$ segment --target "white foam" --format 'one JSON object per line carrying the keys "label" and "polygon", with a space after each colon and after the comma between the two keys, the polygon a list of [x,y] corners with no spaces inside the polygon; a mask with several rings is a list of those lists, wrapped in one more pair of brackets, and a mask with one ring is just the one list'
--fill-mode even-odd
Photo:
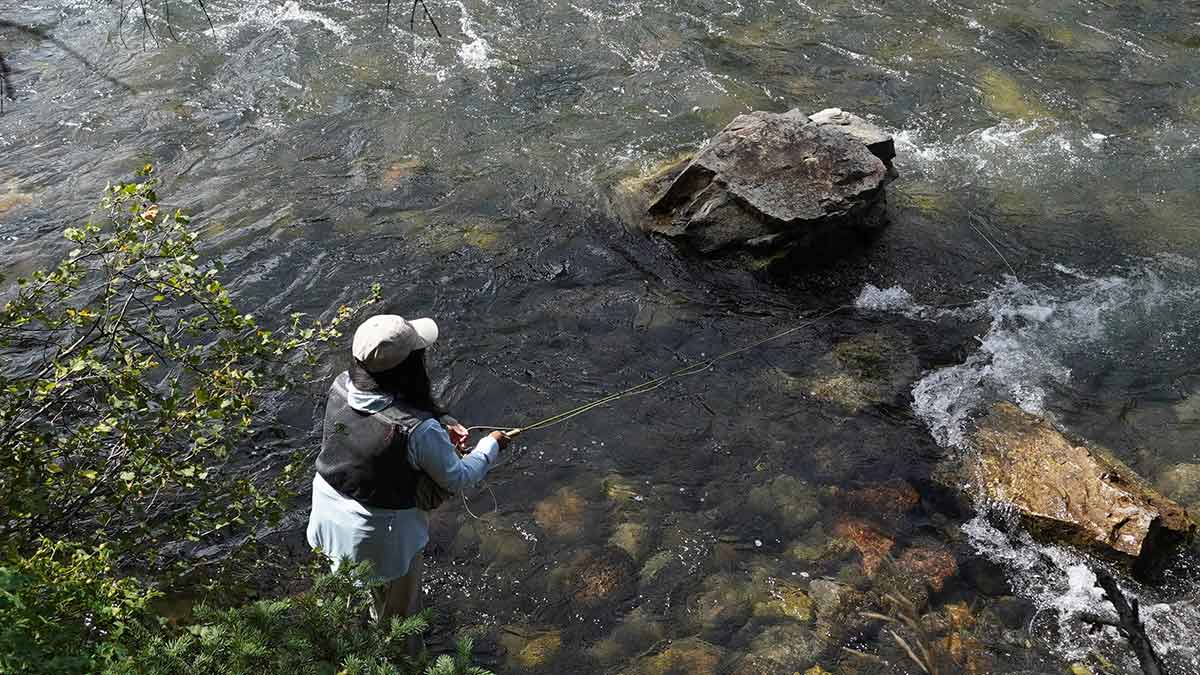
{"label": "white foam", "polygon": [[[1144,350],[1172,351],[1171,339],[1189,339],[1185,330],[1168,330],[1173,322],[1184,320],[1200,298],[1200,290],[1187,281],[1186,268],[1163,256],[1124,276],[1093,276],[1059,265],[1053,269],[1069,276],[1070,285],[1058,289],[1026,284],[1009,276],[983,300],[958,313],[971,319],[990,318],[989,330],[978,338],[980,348],[960,364],[931,371],[913,386],[914,410],[940,444],[947,447],[965,447],[964,431],[970,418],[988,404],[1001,399],[1014,402],[1030,413],[1044,413],[1049,390],[1070,384],[1074,365],[1085,360],[1108,359],[1114,369],[1128,366],[1127,359],[1153,357]],[[915,303],[902,287],[881,290],[868,285],[855,303],[862,308],[892,311],[915,319],[949,315]],[[1140,339],[1135,346],[1126,346],[1121,335],[1139,325],[1162,325],[1157,345]],[[1137,354],[1125,354],[1125,349],[1138,349]],[[1173,268],[1186,272],[1182,275],[1174,274]]]}
{"label": "white foam", "polygon": [[293,22],[318,24],[335,36],[342,44],[349,40],[349,31],[346,26],[320,12],[303,8],[299,0],[288,0],[281,5],[269,2],[256,4],[239,4],[232,23],[217,27],[217,35],[227,41],[241,28],[251,27],[260,32],[273,28],[286,28],[286,24]]}
{"label": "white foam", "polygon": [[492,48],[487,39],[478,34],[475,29],[473,20],[464,2],[456,2],[461,11],[460,18],[460,28],[466,40],[459,48],[457,52],[460,60],[466,67],[478,70],[484,70],[499,63],[490,57]]}
{"label": "white foam", "polygon": [[465,66],[481,70],[486,68],[495,63],[492,59],[489,58],[490,46],[486,39],[482,38],[476,38],[470,42],[462,44],[458,50],[458,56]]}
{"label": "white foam", "polygon": [[1089,169],[1093,162],[1099,165],[1105,137],[1090,130],[1045,119],[1003,121],[993,126],[974,130],[944,141],[946,130],[917,128],[898,131],[894,137],[901,169],[947,178],[957,182],[973,174],[989,180],[1031,185],[1051,180],[1068,178],[1067,174]]}
{"label": "white foam", "polygon": [[956,308],[952,308],[929,306],[916,302],[908,291],[902,287],[897,285],[882,289],[872,284],[866,284],[860,292],[854,302],[854,306],[859,310],[879,311],[897,313],[915,319],[935,319],[941,317],[962,315],[961,311]]}
{"label": "white foam", "polygon": [[911,310],[916,307],[911,295],[908,291],[899,286],[893,286],[886,289],[881,289],[871,284],[866,284],[854,302],[855,308],[875,310],[888,310],[901,312]]}
{"label": "white foam", "polygon": [[[1034,636],[1055,636],[1048,646],[1061,657],[1068,660],[1081,659],[1098,652],[1117,662],[1125,672],[1138,672],[1138,668],[1123,637],[1110,628],[1095,632],[1079,618],[1085,614],[1115,617],[1115,611],[1097,586],[1094,571],[1101,563],[1073,550],[1034,541],[1026,532],[1007,533],[990,524],[985,516],[978,516],[963,525],[962,531],[975,552],[1001,565],[1005,570],[1014,593],[1034,604],[1036,611],[1027,629]],[[1186,669],[1178,672],[1200,673],[1200,657],[1195,638],[1200,632],[1200,611],[1193,602],[1184,601],[1168,604],[1143,596],[1122,584],[1122,593],[1142,603],[1142,618],[1157,652],[1170,660],[1173,667]],[[1057,631],[1038,630],[1046,627],[1047,622],[1054,624]],[[1004,507],[993,507],[993,517],[1004,511]]]}

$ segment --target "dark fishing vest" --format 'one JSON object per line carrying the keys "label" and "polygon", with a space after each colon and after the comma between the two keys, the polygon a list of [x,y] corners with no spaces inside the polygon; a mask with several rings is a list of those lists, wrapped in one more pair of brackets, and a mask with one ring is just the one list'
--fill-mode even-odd
{"label": "dark fishing vest", "polygon": [[343,373],[334,380],[329,392],[325,415],[321,450],[316,461],[316,469],[328,484],[340,493],[368,506],[392,509],[407,509],[416,507],[417,484],[423,473],[413,468],[408,459],[408,442],[411,430],[422,422],[434,417],[433,413],[404,407],[395,403],[376,414],[364,413],[349,407],[347,389],[348,373]]}

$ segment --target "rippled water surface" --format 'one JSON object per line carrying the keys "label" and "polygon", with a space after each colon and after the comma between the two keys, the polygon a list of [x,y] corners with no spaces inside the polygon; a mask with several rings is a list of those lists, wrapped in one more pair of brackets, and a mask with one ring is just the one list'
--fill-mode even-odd
{"label": "rippled water surface", "polygon": [[[939,462],[961,451],[964,424],[993,401],[1010,400],[1112,450],[1181,501],[1199,509],[1200,369],[1200,4],[1151,0],[1038,2],[683,0],[647,2],[428,1],[444,39],[422,20],[410,34],[407,2],[384,24],[382,3],[208,0],[213,25],[182,0],[172,3],[178,43],[156,22],[159,42],[107,2],[0,1],[0,18],[35,29],[0,28],[15,95],[0,118],[0,262],[7,273],[26,271],[65,250],[58,232],[86,216],[105,184],[152,160],[166,180],[165,200],[193,211],[213,254],[225,260],[240,300],[262,316],[328,312],[382,282],[389,312],[437,316],[445,337],[432,356],[446,400],[470,424],[520,424],[783,329],[829,308],[855,304],[796,335],[685,381],[527,437],[470,503],[445,506],[436,516],[426,591],[442,616],[439,634],[474,630],[484,663],[511,672],[795,672],[817,664],[834,673],[919,672],[881,620],[864,621],[859,611],[890,612],[908,642],[924,641],[947,672],[1057,672],[1078,661],[1098,672],[1138,672],[1115,633],[1088,634],[1075,615],[1100,606],[1084,554],[1031,540],[999,512],[978,515],[962,508],[959,488],[934,479]],[[893,226],[865,248],[782,281],[688,262],[668,246],[629,232],[609,213],[625,184],[700,144],[740,112],[836,106],[855,111],[896,132],[900,178],[889,187]],[[1151,633],[1175,673],[1200,673],[1199,567],[1185,553],[1153,587],[1122,578],[1144,603]],[[284,401],[278,415],[307,430],[317,399]],[[830,610],[830,591],[906,599]],[[299,552],[306,509],[298,508],[287,541]]]}

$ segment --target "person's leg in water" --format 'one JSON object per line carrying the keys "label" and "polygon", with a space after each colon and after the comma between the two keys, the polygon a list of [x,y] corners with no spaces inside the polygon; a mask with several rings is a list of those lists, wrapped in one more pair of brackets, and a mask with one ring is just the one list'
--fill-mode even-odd
{"label": "person's leg in water", "polygon": [[[372,620],[379,626],[386,627],[393,617],[405,618],[419,613],[422,609],[421,584],[423,565],[423,552],[418,552],[411,561],[406,575],[372,588],[373,601],[370,612]],[[408,639],[408,650],[411,656],[417,656],[423,645],[422,637],[418,635]]]}

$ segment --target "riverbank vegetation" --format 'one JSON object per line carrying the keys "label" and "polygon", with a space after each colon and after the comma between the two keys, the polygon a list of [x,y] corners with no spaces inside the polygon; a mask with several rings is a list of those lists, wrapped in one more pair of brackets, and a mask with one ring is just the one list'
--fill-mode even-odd
{"label": "riverbank vegetation", "polygon": [[[310,570],[279,571],[257,560],[256,533],[269,532],[295,503],[293,487],[309,469],[309,449],[272,420],[271,403],[305,384],[305,374],[357,313],[377,298],[379,290],[319,321],[294,313],[281,328],[270,328],[237,306],[221,279],[221,262],[201,255],[198,233],[185,214],[160,205],[152,166],[145,166],[132,181],[109,187],[93,220],[64,232],[73,249],[52,268],[3,283],[4,303],[0,313],[0,575],[0,672],[444,673],[483,672],[469,666],[470,643],[461,643],[457,656],[409,658],[403,655],[407,637],[427,629],[427,616],[372,629],[363,622],[368,595],[353,571],[307,583]],[[167,590],[198,589],[216,601],[178,622],[156,613]],[[239,600],[245,578],[255,576],[293,594],[248,604]],[[228,554],[202,560],[198,552],[219,542]]]}

